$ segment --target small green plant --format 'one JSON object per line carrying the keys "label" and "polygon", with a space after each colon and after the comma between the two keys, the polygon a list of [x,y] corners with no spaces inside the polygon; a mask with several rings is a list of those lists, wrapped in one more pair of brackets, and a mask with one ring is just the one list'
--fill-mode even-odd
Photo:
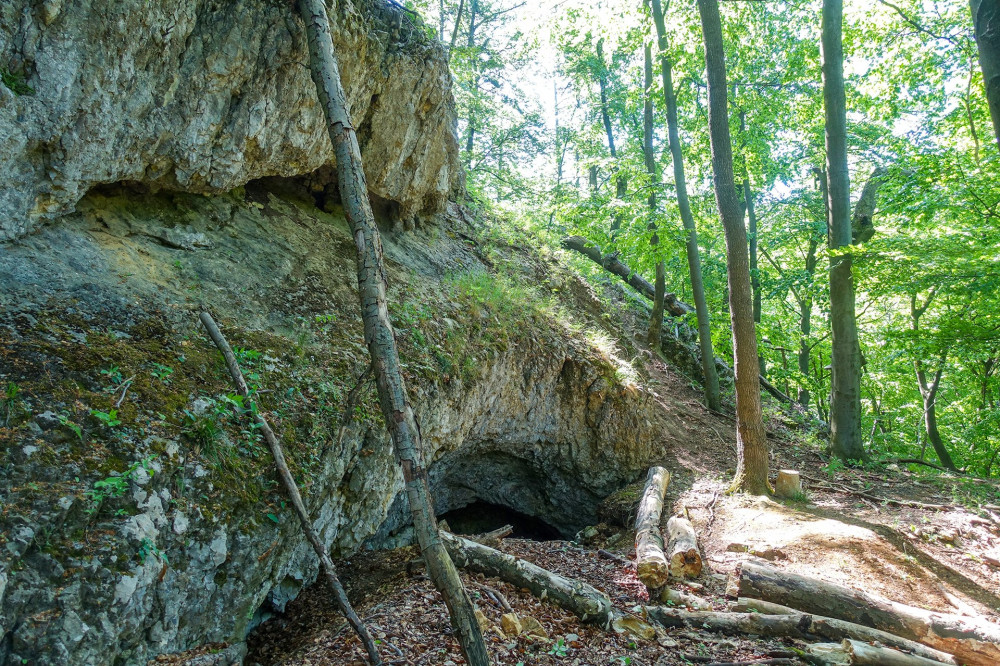
{"label": "small green plant", "polygon": [[252,366],[261,358],[262,353],[258,351],[237,346],[233,348],[234,355],[240,363]]}
{"label": "small green plant", "polygon": [[144,564],[146,560],[150,555],[154,555],[165,564],[169,565],[169,561],[162,551],[148,538],[144,538],[140,543],[137,555],[141,563]]}
{"label": "small green plant", "polygon": [[821,468],[823,470],[831,477],[835,476],[845,468],[844,462],[840,458],[832,457],[829,463]]}
{"label": "small green plant", "polygon": [[156,378],[165,383],[169,383],[170,378],[174,372],[173,368],[167,365],[157,363],[153,363],[151,374]]}
{"label": "small green plant", "polygon": [[109,366],[111,367],[100,370],[100,374],[106,376],[111,382],[113,387],[118,387],[123,383],[124,379],[123,375],[118,367],[119,366]]}
{"label": "small green plant", "polygon": [[548,652],[548,654],[558,657],[564,657],[568,655],[568,648],[563,638],[559,638],[552,646]]}
{"label": "small green plant", "polygon": [[90,414],[104,425],[111,428],[121,425],[122,422],[117,418],[118,410],[113,408],[106,412],[94,409],[90,410]]}
{"label": "small green plant", "polygon": [[323,325],[330,324],[336,322],[337,318],[335,314],[322,314],[320,315],[316,315],[315,318],[316,323]]}
{"label": "small green plant", "polygon": [[136,461],[122,474],[115,476],[110,476],[94,482],[93,486],[86,494],[95,504],[87,511],[92,514],[96,512],[101,502],[108,498],[117,498],[123,496],[128,489],[130,481],[139,468],[145,469],[150,476],[155,472],[151,467],[152,461],[158,456],[152,455],[140,461]]}
{"label": "small green plant", "polygon": [[62,412],[57,417],[61,425],[68,428],[76,434],[80,442],[83,443],[83,437],[82,428],[75,423],[69,420],[69,414],[66,412]]}
{"label": "small green plant", "polygon": [[0,68],[0,82],[16,95],[33,95],[35,90],[26,83],[26,77],[23,71],[13,71],[6,66]]}
{"label": "small green plant", "polygon": [[15,411],[19,408],[21,401],[20,395],[21,391],[19,386],[15,383],[10,381],[7,384],[2,400],[0,398],[0,404],[3,408],[5,417],[4,422],[5,426],[9,425],[10,420]]}
{"label": "small green plant", "polygon": [[800,503],[808,503],[809,499],[808,494],[804,491],[800,490],[793,493],[788,499],[793,502]]}

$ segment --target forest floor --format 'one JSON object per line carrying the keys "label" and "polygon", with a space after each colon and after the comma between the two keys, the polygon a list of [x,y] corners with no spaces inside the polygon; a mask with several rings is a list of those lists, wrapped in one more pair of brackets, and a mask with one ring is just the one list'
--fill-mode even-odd
{"label": "forest floor", "polygon": [[[1000,515],[981,506],[997,503],[998,484],[944,474],[920,466],[897,464],[851,470],[828,462],[816,442],[803,439],[801,427],[789,413],[771,415],[768,425],[772,469],[796,469],[802,472],[806,494],[799,502],[725,494],[736,458],[734,419],[706,411],[689,381],[656,360],[646,389],[673,398],[662,401],[664,409],[684,409],[690,435],[686,445],[668,451],[672,478],[667,495],[675,514],[686,514],[696,527],[706,567],[699,580],[671,586],[704,598],[716,610],[726,610],[726,582],[739,562],[759,557],[780,568],[867,591],[910,605],[946,612],[1000,620]],[[505,582],[462,573],[463,580],[490,623],[485,634],[495,664],[639,665],[741,662],[783,657],[795,659],[792,640],[729,637],[690,629],[658,630],[655,639],[643,640],[584,624],[571,614]],[[420,555],[414,547],[385,552],[363,553],[338,564],[356,609],[370,626],[388,663],[457,665],[465,662],[451,633],[445,607],[421,567],[412,564]],[[602,524],[577,541],[504,539],[502,550],[605,591],[622,611],[637,612],[648,600],[647,591],[635,576],[633,533],[625,527]],[[339,616],[324,585],[314,585],[288,606],[285,613],[261,626],[250,637],[247,664],[364,664],[360,643]],[[540,622],[546,636],[506,636],[501,628],[501,595],[520,617],[531,616]],[[619,562],[599,555],[599,548],[620,556]]]}

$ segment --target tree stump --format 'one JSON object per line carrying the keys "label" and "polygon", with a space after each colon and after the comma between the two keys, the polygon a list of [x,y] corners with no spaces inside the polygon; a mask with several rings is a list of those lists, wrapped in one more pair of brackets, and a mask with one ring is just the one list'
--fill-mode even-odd
{"label": "tree stump", "polygon": [[775,493],[778,497],[787,498],[794,498],[802,495],[802,491],[801,479],[799,472],[794,470],[780,470],[777,477],[775,485]]}

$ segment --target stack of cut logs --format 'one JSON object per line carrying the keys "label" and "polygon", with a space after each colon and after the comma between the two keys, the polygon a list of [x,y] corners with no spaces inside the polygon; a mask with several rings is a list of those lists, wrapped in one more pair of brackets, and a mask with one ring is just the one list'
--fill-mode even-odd
{"label": "stack of cut logs", "polygon": [[[675,515],[668,520],[666,548],[660,528],[665,493],[670,474],[662,467],[652,467],[649,472],[635,522],[637,574],[655,598],[698,609],[693,611],[672,607],[646,606],[647,617],[665,627],[686,627],[730,634],[835,641],[811,644],[801,652],[802,659],[821,666],[858,665],[915,666],[938,664],[989,666],[1000,664],[1000,626],[980,619],[932,612],[803,576],[787,573],[756,562],[744,562],[729,591],[737,598],[728,611],[716,612],[696,597],[662,589],[670,579],[696,578],[703,568],[696,535],[689,520]],[[779,483],[787,497],[801,491],[797,472],[783,471]]]}
{"label": "stack of cut logs", "polygon": [[[1000,664],[1000,627],[982,619],[936,613],[903,605],[868,594],[750,562],[743,563],[729,590],[735,600],[726,611],[714,611],[707,600],[665,587],[669,580],[698,577],[703,566],[691,522],[677,515],[668,519],[666,548],[659,528],[669,475],[662,467],[651,468],[636,520],[637,569],[639,577],[665,606],[644,606],[642,618],[617,608],[606,593],[584,582],[565,577],[493,548],[511,531],[509,527],[470,540],[442,531],[442,538],[454,562],[462,568],[507,581],[573,613],[586,622],[647,641],[665,628],[681,628],[730,634],[794,639],[805,643],[805,647],[795,650],[800,659],[821,666],[861,665],[920,666],[939,664],[983,666]],[[797,659],[772,659],[766,663],[800,663]],[[600,550],[612,559],[623,559]]]}

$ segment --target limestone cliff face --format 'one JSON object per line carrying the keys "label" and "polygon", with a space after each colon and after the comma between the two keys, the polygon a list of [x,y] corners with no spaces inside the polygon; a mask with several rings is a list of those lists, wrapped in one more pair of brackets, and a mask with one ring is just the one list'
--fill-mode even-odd
{"label": "limestone cliff face", "polygon": [[[282,606],[318,573],[316,560],[277,487],[269,455],[230,403],[231,388],[218,354],[198,327],[197,312],[211,310],[244,361],[244,370],[260,388],[260,405],[282,438],[320,536],[342,557],[365,547],[396,542],[408,519],[401,480],[370,384],[352,406],[347,399],[368,363],[356,290],[353,243],[344,217],[318,210],[300,183],[278,193],[254,186],[223,196],[136,192],[125,187],[90,192],[70,215],[4,247],[0,259],[0,386],[16,383],[20,395],[0,417],[0,664],[143,664],[152,657],[219,641],[239,646],[249,628]],[[672,415],[628,381],[635,350],[619,349],[588,286],[555,265],[505,245],[477,255],[476,233],[453,214],[435,230],[385,234],[391,316],[423,440],[436,506],[442,512],[482,499],[540,517],[569,534],[594,521],[598,500],[641,474],[685,433],[682,408]]]}
{"label": "limestone cliff face", "polygon": [[[93,185],[133,180],[151,187],[197,193],[221,193],[263,176],[308,174],[334,160],[310,74],[304,30],[289,2],[273,0],[178,0],[150,2],[146,0],[11,0],[0,4],[0,66],[24,76],[33,93],[18,95],[0,84],[0,241],[13,239],[69,211]],[[329,14],[353,121],[359,132],[369,189],[403,221],[441,212],[449,196],[461,183],[449,73],[442,52],[406,15],[378,0],[335,0]]]}

